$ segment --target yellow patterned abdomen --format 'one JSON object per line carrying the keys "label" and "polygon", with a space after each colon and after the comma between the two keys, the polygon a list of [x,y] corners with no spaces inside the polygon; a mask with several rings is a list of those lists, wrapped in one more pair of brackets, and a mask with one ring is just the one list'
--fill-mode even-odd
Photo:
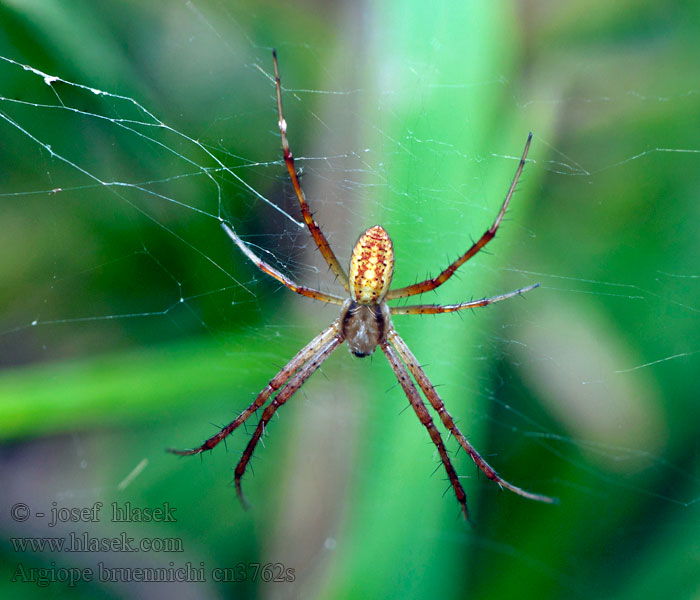
{"label": "yellow patterned abdomen", "polygon": [[350,290],[352,299],[361,304],[378,304],[383,298],[387,292],[393,275],[394,257],[392,241],[386,231],[380,226],[374,226],[363,233],[354,247],[350,261],[349,274]]}

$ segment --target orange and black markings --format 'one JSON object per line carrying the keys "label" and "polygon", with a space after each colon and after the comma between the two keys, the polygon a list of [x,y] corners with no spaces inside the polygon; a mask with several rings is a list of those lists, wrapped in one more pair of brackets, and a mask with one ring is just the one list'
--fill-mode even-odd
{"label": "orange and black markings", "polygon": [[388,290],[393,275],[394,259],[393,245],[387,232],[380,226],[374,226],[363,233],[354,247],[350,261],[349,278],[352,298],[360,304],[376,304],[383,298]]}

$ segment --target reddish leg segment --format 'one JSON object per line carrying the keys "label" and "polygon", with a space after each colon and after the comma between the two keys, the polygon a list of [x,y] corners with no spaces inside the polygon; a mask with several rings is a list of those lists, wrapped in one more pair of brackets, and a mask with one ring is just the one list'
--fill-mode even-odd
{"label": "reddish leg segment", "polygon": [[188,455],[197,454],[212,449],[242,424],[257,410],[264,405],[272,393],[284,386],[297,370],[316,354],[318,349],[325,346],[330,341],[338,336],[340,329],[339,322],[337,319],[327,328],[302,349],[283,367],[260,393],[252,404],[247,408],[235,419],[216,434],[205,441],[201,446],[192,449],[178,450],[169,448],[169,452],[180,455]]}
{"label": "reddish leg segment", "polygon": [[529,492],[511,484],[499,476],[493,468],[483,459],[457,427],[451,416],[446,409],[444,403],[437,393],[434,387],[411,351],[396,331],[392,330],[386,335],[416,380],[433,407],[437,412],[446,427],[455,437],[474,462],[487,477],[507,489],[521,496],[537,501],[549,503],[558,503],[557,499]]}
{"label": "reddish leg segment", "polygon": [[332,338],[324,343],[323,347],[316,352],[312,357],[289,381],[265,409],[253,435],[245,449],[241,458],[235,469],[235,487],[242,503],[246,506],[248,505],[242,492],[240,481],[251,458],[257,444],[264,432],[265,427],[279,407],[285,403],[322,364],[335,349],[342,343],[343,339],[340,333],[336,333]]}
{"label": "reddish leg segment", "polygon": [[330,268],[344,288],[349,292],[348,277],[335,255],[328,241],[311,214],[306,198],[297,176],[294,160],[287,138],[287,125],[283,113],[281,89],[281,83],[276,52],[273,49],[273,59],[278,110],[279,126],[281,135],[284,159],[302,211],[303,218],[317,246]]}
{"label": "reddish leg segment", "polygon": [[449,279],[457,269],[481,250],[487,243],[493,239],[506,211],[524,166],[532,137],[532,133],[530,133],[512,183],[495,221],[489,229],[461,256],[440,273],[437,277],[402,288],[391,290],[387,293],[386,300],[411,296],[435,289]]}
{"label": "reddish leg segment", "polygon": [[461,505],[464,517],[468,520],[468,513],[466,499],[466,495],[448,455],[440,434],[435,425],[408,372],[392,347],[386,341],[381,343],[381,347],[389,362],[409,401],[421,422],[426,428],[438,451],[453,488],[458,501]]}

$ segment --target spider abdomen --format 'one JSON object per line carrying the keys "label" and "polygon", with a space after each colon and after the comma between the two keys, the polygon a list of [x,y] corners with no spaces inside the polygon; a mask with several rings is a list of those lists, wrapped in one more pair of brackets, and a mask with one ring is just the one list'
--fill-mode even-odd
{"label": "spider abdomen", "polygon": [[387,292],[393,275],[394,255],[392,242],[388,234],[382,227],[377,225],[366,230],[359,238],[353,250],[350,262],[349,273],[349,285],[352,299],[360,304],[369,305],[377,304],[383,299]]}
{"label": "spider abdomen", "polygon": [[349,299],[344,306],[341,315],[341,327],[343,335],[349,347],[351,353],[358,357],[364,357],[372,354],[378,345],[385,340],[386,334],[391,325],[389,308],[384,302],[372,305],[361,304],[353,300]]}

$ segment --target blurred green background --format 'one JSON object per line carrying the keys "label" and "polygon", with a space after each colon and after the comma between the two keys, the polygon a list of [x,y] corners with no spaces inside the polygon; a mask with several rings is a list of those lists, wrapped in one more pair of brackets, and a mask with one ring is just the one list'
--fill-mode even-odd
{"label": "blurred green background", "polygon": [[[700,363],[700,55],[697,50],[700,21],[696,3],[626,2],[303,3],[0,1],[0,80],[0,384],[2,597],[357,598],[699,598],[698,372]],[[397,256],[395,285],[406,285],[444,266],[490,225],[508,187],[529,130],[534,133],[531,157],[496,241],[425,302],[453,303],[541,282],[538,291],[470,314],[393,319],[467,436],[505,478],[532,491],[560,497],[559,506],[542,505],[500,491],[448,440],[467,493],[474,525],[464,524],[433,447],[380,354],[360,361],[341,348],[278,414],[242,483],[253,508],[244,512],[230,482],[254,423],[203,459],[168,456],[164,448],[195,446],[243,409],[300,347],[337,316],[337,309],[298,297],[254,269],[221,232],[219,218],[227,219],[259,255],[304,284],[340,292],[303,228],[281,158],[269,51],[278,48],[290,139],[314,213],[344,264],[360,231],[379,222],[392,234]],[[207,573],[203,583],[12,583],[23,569],[96,568],[99,562],[110,568],[193,566]],[[183,551],[99,554],[20,550],[12,538],[70,535],[177,538]],[[175,506],[177,523],[111,523],[108,510],[112,502],[140,507]],[[100,520],[51,526],[35,512],[92,505],[105,504]],[[252,581],[254,565],[278,564],[295,571],[291,582]],[[33,512],[27,521],[12,520],[9,508],[21,502]],[[224,569],[246,581],[217,583],[213,570]]]}

